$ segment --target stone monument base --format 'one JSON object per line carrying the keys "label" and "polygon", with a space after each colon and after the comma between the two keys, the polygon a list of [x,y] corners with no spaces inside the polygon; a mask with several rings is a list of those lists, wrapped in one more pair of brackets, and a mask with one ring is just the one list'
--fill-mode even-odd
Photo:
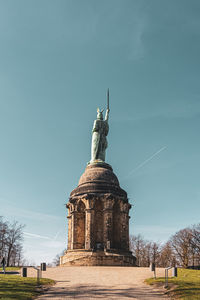
{"label": "stone monument base", "polygon": [[135,266],[136,264],[136,259],[132,254],[131,252],[124,252],[118,253],[110,251],[99,251],[81,250],[76,249],[78,250],[68,250],[64,255],[60,257],[60,265],[63,266]]}
{"label": "stone monument base", "polygon": [[69,200],[67,204],[68,212],[68,249],[65,254],[60,259],[60,266],[72,265],[83,266],[135,266],[135,258],[129,250],[129,211],[131,207],[128,201],[127,194],[120,186],[117,176],[113,172],[112,167],[104,162],[95,162],[87,166],[79,181],[78,186],[71,192]]}

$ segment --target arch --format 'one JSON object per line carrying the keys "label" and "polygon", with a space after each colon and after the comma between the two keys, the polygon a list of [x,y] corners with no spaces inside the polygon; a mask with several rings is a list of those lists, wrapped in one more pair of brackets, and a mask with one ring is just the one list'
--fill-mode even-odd
{"label": "arch", "polygon": [[77,205],[77,210],[76,214],[74,227],[75,233],[75,241],[76,249],[85,249],[85,203],[84,205],[83,201],[79,201]]}
{"label": "arch", "polygon": [[83,201],[81,200],[80,200],[77,205],[77,210],[80,214],[81,213],[85,212],[85,205]]}
{"label": "arch", "polygon": [[119,201],[115,201],[113,208],[113,248],[117,249],[121,249],[121,214]]}

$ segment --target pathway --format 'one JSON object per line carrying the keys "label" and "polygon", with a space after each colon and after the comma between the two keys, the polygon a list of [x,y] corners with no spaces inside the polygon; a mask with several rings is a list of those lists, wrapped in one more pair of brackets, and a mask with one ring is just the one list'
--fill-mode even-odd
{"label": "pathway", "polygon": [[[144,284],[144,279],[153,276],[153,273],[149,271],[149,268],[125,267],[101,267],[97,266],[95,267],[64,267],[48,268],[46,272],[43,272],[43,277],[50,278],[56,280],[56,284],[50,288],[42,295],[37,298],[41,300],[50,299],[127,299],[139,299],[143,300],[164,299],[171,299],[164,295],[164,290],[153,289],[153,288]],[[157,271],[157,276],[164,276],[164,269],[158,268]],[[35,276],[35,271],[28,269],[28,276]]]}

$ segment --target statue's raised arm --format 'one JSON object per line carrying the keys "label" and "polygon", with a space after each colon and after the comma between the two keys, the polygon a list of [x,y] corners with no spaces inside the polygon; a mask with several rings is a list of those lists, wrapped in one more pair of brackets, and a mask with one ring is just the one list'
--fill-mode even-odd
{"label": "statue's raised arm", "polygon": [[105,116],[105,121],[108,121],[109,117],[109,111],[110,113],[109,104],[109,88],[107,91],[107,108]]}
{"label": "statue's raised arm", "polygon": [[108,121],[110,108],[109,110],[109,91],[108,89],[107,96],[107,108],[105,116],[105,120],[103,120],[103,110],[97,109],[97,118],[94,122],[92,133],[91,155],[91,158],[90,163],[101,162],[105,162],[105,155],[106,149],[108,145],[106,136],[108,135],[109,128]]}

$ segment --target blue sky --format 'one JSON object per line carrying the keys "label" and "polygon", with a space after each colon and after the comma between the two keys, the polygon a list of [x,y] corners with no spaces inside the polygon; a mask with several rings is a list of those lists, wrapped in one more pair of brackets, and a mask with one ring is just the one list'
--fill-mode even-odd
{"label": "blue sky", "polygon": [[136,234],[140,233],[147,239],[164,242],[179,229],[199,222],[200,202],[200,141],[199,137],[200,119],[200,2],[196,0],[145,1],[141,0],[72,0],[0,0],[0,135],[1,139],[0,156],[0,214],[10,221],[17,220],[25,225],[25,255],[30,262],[51,261],[55,255],[66,247],[67,224],[65,205],[70,193],[74,189],[90,158],[91,131],[97,107],[105,108],[106,102],[106,89],[110,87],[110,128],[106,161],[111,164],[120,181],[121,187],[127,191],[130,202],[133,206],[131,211],[130,232]]}

